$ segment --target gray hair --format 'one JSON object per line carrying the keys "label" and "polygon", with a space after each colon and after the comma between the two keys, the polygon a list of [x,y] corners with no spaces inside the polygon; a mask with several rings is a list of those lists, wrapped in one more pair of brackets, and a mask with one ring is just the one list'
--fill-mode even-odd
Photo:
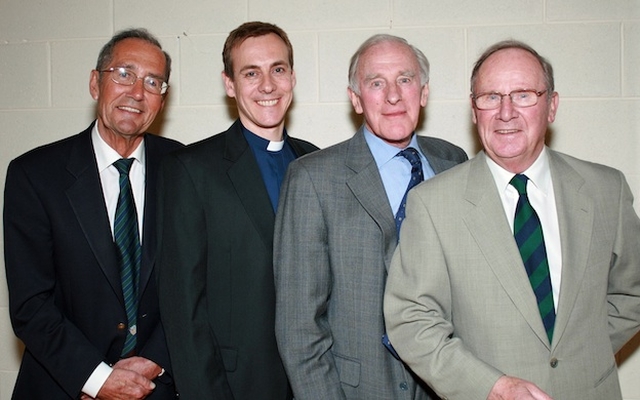
{"label": "gray hair", "polygon": [[163,52],[165,59],[164,81],[168,83],[171,70],[171,58],[168,53],[163,50],[157,38],[145,29],[143,28],[133,28],[118,32],[103,46],[99,54],[96,66],[96,71],[104,70],[108,64],[109,65],[113,58],[113,52],[116,45],[123,40],[133,38],[140,39],[149,43],[159,48]]}
{"label": "gray hair", "polygon": [[470,82],[471,86],[471,91],[473,94],[479,70],[482,65],[490,56],[499,51],[507,49],[518,49],[526,51],[535,57],[541,65],[543,72],[546,88],[548,92],[547,95],[550,98],[554,92],[554,81],[553,68],[550,62],[545,58],[540,55],[530,46],[523,42],[510,39],[496,43],[485,50],[478,60],[476,62],[473,69]]}
{"label": "gray hair", "polygon": [[355,93],[359,95],[360,91],[359,84],[356,76],[358,71],[359,64],[361,56],[369,49],[377,44],[389,42],[399,44],[405,46],[410,49],[415,56],[419,66],[420,72],[421,88],[429,82],[429,62],[423,52],[416,47],[410,44],[403,38],[397,36],[386,34],[377,34],[372,36],[360,45],[360,46],[351,58],[348,75],[349,83],[349,88]]}

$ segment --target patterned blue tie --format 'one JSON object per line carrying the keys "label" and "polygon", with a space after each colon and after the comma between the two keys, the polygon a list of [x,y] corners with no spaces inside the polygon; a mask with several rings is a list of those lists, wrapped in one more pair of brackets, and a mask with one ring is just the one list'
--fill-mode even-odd
{"label": "patterned blue tie", "polygon": [[516,208],[514,223],[514,236],[523,260],[531,285],[536,297],[540,313],[550,344],[552,340],[555,321],[555,310],[548,261],[540,219],[530,203],[527,194],[526,187],[528,179],[525,175],[517,174],[511,179],[510,183],[519,192],[519,198]]}
{"label": "patterned blue tie", "polygon": [[128,323],[128,330],[124,347],[121,353],[122,356],[128,355],[135,349],[136,343],[138,298],[138,278],[140,273],[141,255],[141,247],[139,239],[137,214],[129,177],[129,172],[134,159],[119,159],[113,164],[120,173],[119,180],[120,192],[116,210],[114,226],[114,237],[120,263],[120,270],[122,287]]}
{"label": "patterned blue tie", "polygon": [[[410,147],[398,153],[397,156],[403,156],[409,161],[412,167],[411,172],[411,178],[408,185],[398,210],[395,217],[397,237],[399,241],[400,228],[406,214],[406,201],[409,190],[424,180],[422,165],[419,154],[416,149]],[[390,341],[386,332],[382,337],[382,343],[387,349],[396,359],[401,360]]]}
{"label": "patterned blue tie", "polygon": [[398,156],[403,156],[410,162],[412,167],[411,172],[411,178],[395,217],[398,239],[399,237],[401,224],[405,218],[406,210],[406,201],[409,190],[424,180],[422,165],[418,151],[411,147],[410,147],[398,153]]}

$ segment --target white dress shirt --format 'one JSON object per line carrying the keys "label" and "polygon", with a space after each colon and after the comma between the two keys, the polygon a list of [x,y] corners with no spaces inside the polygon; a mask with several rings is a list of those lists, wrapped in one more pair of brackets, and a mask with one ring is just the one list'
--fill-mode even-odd
{"label": "white dress shirt", "polygon": [[[119,172],[112,164],[122,157],[102,139],[98,131],[97,121],[92,131],[92,141],[105,202],[107,209],[112,235],[118,198],[120,190],[119,185]],[[144,140],[129,157],[135,159],[130,169],[129,176],[134,197],[138,219],[140,241],[142,242],[144,202],[145,198],[145,161]],[[82,389],[83,393],[95,398],[102,387],[112,372],[112,368],[102,361],[96,368],[85,383]]]}
{"label": "white dress shirt", "polygon": [[[560,293],[562,265],[561,242],[555,196],[546,146],[537,159],[523,174],[529,178],[527,185],[527,195],[532,206],[540,218],[549,266],[555,311],[557,311]],[[488,157],[485,157],[497,187],[510,228],[513,233],[515,212],[519,196],[517,190],[509,183],[515,174],[505,170]]]}

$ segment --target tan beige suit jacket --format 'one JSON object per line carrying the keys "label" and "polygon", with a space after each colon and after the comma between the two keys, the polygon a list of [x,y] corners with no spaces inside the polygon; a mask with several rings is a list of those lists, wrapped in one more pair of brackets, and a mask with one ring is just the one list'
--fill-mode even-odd
{"label": "tan beige suit jacket", "polygon": [[468,162],[446,172],[416,188],[410,194],[399,246],[394,256],[387,283],[384,307],[387,329],[393,344],[403,360],[441,396],[451,399],[485,399],[497,379],[504,373],[532,381],[556,399],[621,399],[614,355],[638,330],[640,315],[640,222],[633,208],[630,190],[622,174],[614,169],[582,161],[549,150],[550,165],[557,205],[562,251],[562,280],[553,343],[547,340],[534,296],[483,152]]}

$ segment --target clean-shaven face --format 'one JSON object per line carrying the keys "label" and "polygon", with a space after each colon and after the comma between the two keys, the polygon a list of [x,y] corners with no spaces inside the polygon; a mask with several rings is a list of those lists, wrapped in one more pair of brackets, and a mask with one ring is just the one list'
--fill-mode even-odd
{"label": "clean-shaven face", "polygon": [[[138,136],[145,132],[154,120],[164,104],[164,96],[146,91],[143,86],[143,80],[139,78],[134,85],[125,85],[117,84],[109,77],[109,73],[100,73],[94,70],[91,75],[90,86],[90,93],[97,102],[97,110],[99,131],[104,137],[117,136],[130,138]],[[150,75],[164,79],[166,61],[162,50],[150,43],[138,38],[128,38],[117,43],[114,48],[111,62],[104,68],[119,67],[125,67],[131,70],[140,78]]]}
{"label": "clean-shaven face", "polygon": [[275,34],[270,33],[262,36],[248,38],[230,52],[233,61],[234,75],[233,79],[223,74],[224,83],[227,95],[236,99],[239,116],[242,123],[247,129],[260,136],[267,138],[281,137],[284,126],[284,119],[293,97],[293,89],[296,83],[295,74],[288,61],[289,57],[288,50],[282,39]]}
{"label": "clean-shaven face", "polygon": [[349,89],[347,90],[356,113],[364,115],[365,125],[372,133],[391,145],[401,148],[406,147],[409,143],[418,123],[421,108],[426,106],[428,97],[428,85],[421,86],[420,71],[419,65],[415,55],[409,47],[403,44],[394,42],[381,42],[366,50],[360,57],[356,78],[359,85],[360,95]]}
{"label": "clean-shaven face", "polygon": [[[473,121],[477,126],[478,134],[487,155],[498,164],[510,172],[517,173],[523,172],[536,160],[543,148],[548,125],[554,121],[558,103],[558,95],[554,92],[550,99],[545,92],[538,100],[536,105],[524,108],[514,107],[508,96],[503,97],[500,108],[492,110],[483,110],[473,109]],[[543,69],[537,59],[527,51],[515,48],[499,50],[487,58],[479,69],[473,93],[478,94],[493,92],[507,94],[515,90],[534,90],[540,92],[546,90]]]}

